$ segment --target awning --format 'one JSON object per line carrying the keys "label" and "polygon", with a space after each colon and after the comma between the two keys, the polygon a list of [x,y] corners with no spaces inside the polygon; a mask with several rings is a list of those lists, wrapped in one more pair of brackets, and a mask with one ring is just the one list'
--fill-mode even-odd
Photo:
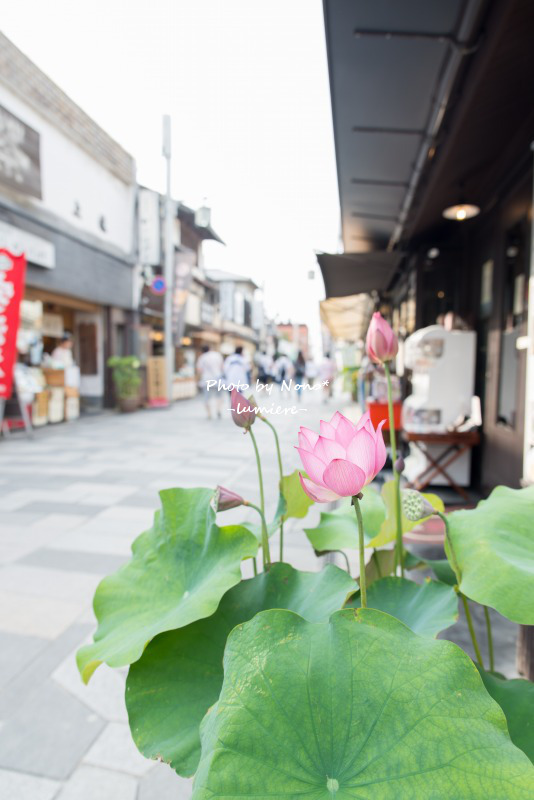
{"label": "awning", "polygon": [[386,291],[403,257],[403,253],[380,251],[375,252],[336,254],[318,254],[317,258],[322,272],[327,298],[335,298],[375,291]]}
{"label": "awning", "polygon": [[387,0],[323,0],[344,250],[348,252],[383,249],[396,243],[412,203],[413,193],[424,165],[431,159],[441,137],[441,122],[450,97],[458,101],[452,89],[460,68],[477,49],[481,9],[489,5],[508,6],[512,2],[488,4],[482,0],[413,0],[406,2]]}
{"label": "awning", "polygon": [[374,303],[368,294],[359,294],[350,296],[330,298],[320,303],[321,320],[326,326],[334,339],[342,339],[346,341],[354,342],[364,338],[374,307]]}

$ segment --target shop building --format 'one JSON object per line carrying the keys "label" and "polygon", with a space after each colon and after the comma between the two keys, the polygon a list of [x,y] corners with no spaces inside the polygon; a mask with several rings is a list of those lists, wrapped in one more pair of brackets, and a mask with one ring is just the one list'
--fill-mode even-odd
{"label": "shop building", "polygon": [[[402,338],[428,325],[447,323],[476,333],[474,389],[482,404],[482,443],[473,455],[472,484],[486,492],[498,483],[518,487],[521,482],[534,480],[534,336],[533,269],[531,252],[534,119],[532,100],[534,93],[534,8],[528,0],[512,0],[502,3],[473,0],[463,3],[366,4],[324,1],[324,8],[342,221],[343,255],[319,255],[328,299],[368,293],[390,318]],[[355,339],[362,336],[368,321],[362,315]]]}
{"label": "shop building", "polygon": [[240,345],[251,361],[262,339],[262,333],[265,325],[261,293],[257,284],[251,279],[247,277],[221,270],[210,270],[206,273],[210,281],[218,287],[220,308],[221,351],[225,356],[231,353]]}
{"label": "shop building", "polygon": [[132,353],[135,347],[136,303],[134,296],[134,214],[136,193],[135,166],[132,158],[9,40],[0,33],[0,245],[15,253],[25,252],[27,259],[26,283],[20,332],[21,360],[38,368],[47,354],[51,353],[66,330],[73,334],[74,359],[80,370],[79,390],[83,407],[90,409],[113,404],[112,389],[106,363],[108,355]]}
{"label": "shop building", "polygon": [[280,350],[280,341],[290,343],[292,351],[291,354],[295,359],[299,352],[303,353],[305,359],[308,359],[310,355],[309,332],[307,324],[301,324],[288,322],[286,323],[279,323],[276,325],[277,335]]}
{"label": "shop building", "polygon": [[[173,288],[173,331],[175,350],[175,370],[173,378],[173,399],[183,399],[196,395],[195,364],[203,346],[209,344],[218,348],[221,340],[218,285],[208,278],[204,266],[202,246],[205,239],[224,243],[210,225],[210,209],[203,207],[195,211],[182,203],[174,202],[173,209],[174,283]],[[162,242],[165,198],[144,187],[140,187],[138,204],[139,240],[139,257],[142,282],[140,297],[140,359],[145,369],[149,358],[163,356],[164,336],[164,290],[160,288],[164,270],[164,247]]]}

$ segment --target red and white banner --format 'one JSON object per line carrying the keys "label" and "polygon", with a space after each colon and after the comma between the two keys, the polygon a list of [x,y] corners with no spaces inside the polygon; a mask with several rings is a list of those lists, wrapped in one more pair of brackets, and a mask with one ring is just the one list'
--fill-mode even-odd
{"label": "red and white banner", "polygon": [[4,249],[0,249],[0,398],[8,399],[11,395],[13,378],[13,372],[16,359],[16,343],[20,313],[20,304],[23,296],[26,261],[25,255],[16,256]]}

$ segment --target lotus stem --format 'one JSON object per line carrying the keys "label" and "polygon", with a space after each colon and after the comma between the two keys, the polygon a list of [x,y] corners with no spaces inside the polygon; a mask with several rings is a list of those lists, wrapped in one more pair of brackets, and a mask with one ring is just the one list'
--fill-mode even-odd
{"label": "lotus stem", "polygon": [[494,660],[494,650],[493,643],[492,626],[491,622],[490,613],[488,607],[484,605],[484,611],[486,623],[487,638],[489,659],[489,666],[490,672],[493,672],[495,667]]}
{"label": "lotus stem", "polygon": [[251,429],[248,430],[253,444],[256,460],[258,475],[260,494],[260,508],[249,503],[250,506],[256,509],[261,516],[262,526],[262,545],[264,570],[270,566],[271,561],[270,556],[268,534],[265,519],[265,502],[263,480],[260,456],[255,437]]}
{"label": "lotus stem", "polygon": [[480,650],[476,636],[472,619],[467,599],[460,591],[460,595],[463,604],[466,618],[472,642],[475,653],[476,659],[480,667],[483,669],[484,667]]}
{"label": "lotus stem", "polygon": [[346,564],[346,570],[349,575],[350,575],[350,565],[349,560],[347,555],[343,550],[339,549],[337,550],[333,550],[332,552],[338,553],[343,556],[344,559]]}
{"label": "lotus stem", "polygon": [[362,608],[367,608],[366,576],[365,573],[365,552],[364,533],[363,520],[360,505],[359,497],[362,496],[355,495],[352,499],[356,514],[358,524],[359,544],[359,572],[360,570],[359,580],[361,599],[361,604]]}
{"label": "lotus stem", "polygon": [[[396,525],[396,560],[400,570],[401,577],[404,577],[404,560],[401,511],[400,475],[394,468],[395,507]],[[389,364],[385,361],[384,366],[387,382],[388,405],[390,442],[391,448],[392,463],[395,464],[397,460],[396,435],[395,431],[393,401],[391,378]]]}
{"label": "lotus stem", "polygon": [[444,513],[440,512],[435,512],[442,520],[444,522],[445,530],[445,536],[447,543],[449,547],[450,557],[451,564],[456,575],[459,585],[461,581],[461,573],[454,549],[450,535],[450,531],[447,517]]}
{"label": "lotus stem", "polygon": [[253,557],[252,562],[253,560],[253,568],[254,576],[257,576],[258,573],[257,568],[257,561],[256,557]]}
{"label": "lotus stem", "polygon": [[373,554],[378,575],[379,579],[383,578],[380,566],[378,554],[378,551],[375,547],[373,550]]}
{"label": "lotus stem", "polygon": [[[283,469],[279,439],[275,426],[262,416],[261,418],[268,426],[272,431],[274,435],[280,476],[280,488],[281,488],[283,477]],[[280,520],[280,537],[279,560],[283,561],[284,531],[284,522],[283,517]]]}
{"label": "lotus stem", "polygon": [[[269,548],[268,531],[264,514],[260,508],[251,502],[247,502],[246,505],[256,510],[260,516],[261,520],[262,538],[262,544],[263,560],[264,572],[270,565],[270,557]],[[256,559],[254,558],[255,575],[257,571]]]}

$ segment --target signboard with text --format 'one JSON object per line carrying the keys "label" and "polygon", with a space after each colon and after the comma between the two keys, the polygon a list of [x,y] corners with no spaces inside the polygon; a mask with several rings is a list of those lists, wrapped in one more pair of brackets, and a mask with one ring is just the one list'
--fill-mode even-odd
{"label": "signboard with text", "polygon": [[25,255],[14,256],[9,250],[0,249],[0,399],[8,399],[11,395],[13,379],[13,372],[16,359],[16,344],[20,312],[20,304],[23,296],[26,261]]}
{"label": "signboard with text", "polygon": [[2,106],[0,106],[0,183],[22,193],[30,195],[41,199],[40,144],[39,133],[27,125]]}
{"label": "signboard with text", "polygon": [[56,258],[55,247],[52,242],[20,229],[0,219],[0,249],[3,248],[15,254],[25,253],[27,261],[33,264],[50,269],[56,268]]}

